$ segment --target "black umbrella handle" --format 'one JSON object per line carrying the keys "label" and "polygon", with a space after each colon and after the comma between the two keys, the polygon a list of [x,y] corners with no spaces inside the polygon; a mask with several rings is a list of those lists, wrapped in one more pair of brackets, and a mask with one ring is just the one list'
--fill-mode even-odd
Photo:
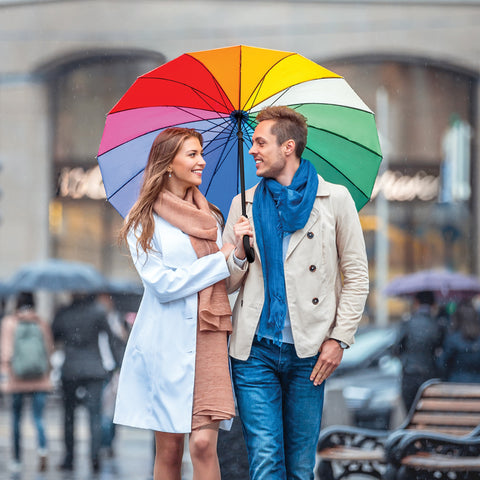
{"label": "black umbrella handle", "polygon": [[[246,212],[245,183],[244,165],[243,148],[243,134],[241,124],[242,112],[238,111],[236,116],[237,118],[237,126],[238,148],[238,154],[240,174],[241,199],[242,209],[242,215],[246,218],[248,218]],[[243,244],[247,260],[249,263],[253,263],[255,259],[255,253],[253,248],[250,244],[250,238],[247,234],[243,238]]]}
{"label": "black umbrella handle", "polygon": [[255,252],[253,248],[250,244],[250,237],[246,234],[243,238],[243,244],[247,260],[249,263],[253,263],[255,259]]}

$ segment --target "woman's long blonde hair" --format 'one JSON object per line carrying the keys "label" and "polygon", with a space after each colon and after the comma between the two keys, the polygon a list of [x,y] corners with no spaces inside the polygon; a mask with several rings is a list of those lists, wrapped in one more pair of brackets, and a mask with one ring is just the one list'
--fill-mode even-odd
{"label": "woman's long blonde hair", "polygon": [[[144,172],[143,182],[139,196],[129,213],[120,232],[120,239],[126,241],[128,233],[132,230],[137,237],[137,244],[146,252],[152,248],[151,242],[154,232],[153,207],[160,193],[165,189],[167,172],[170,165],[185,141],[192,137],[197,138],[203,147],[203,136],[194,129],[175,127],[164,130],[158,134],[152,145]],[[223,217],[219,209],[210,203],[210,208],[219,222],[223,225]],[[136,233],[139,226],[141,226],[140,236]]]}

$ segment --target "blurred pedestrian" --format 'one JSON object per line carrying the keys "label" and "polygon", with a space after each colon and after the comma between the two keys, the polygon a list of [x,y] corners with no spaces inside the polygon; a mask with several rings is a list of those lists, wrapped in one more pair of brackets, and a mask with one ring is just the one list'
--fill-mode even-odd
{"label": "blurred pedestrian", "polygon": [[[94,472],[100,471],[101,421],[102,393],[107,376],[107,372],[103,366],[99,346],[99,336],[101,332],[105,332],[112,343],[113,335],[110,329],[105,311],[95,300],[95,296],[83,294],[74,294],[72,303],[58,311],[53,321],[52,328],[55,342],[63,345],[65,358],[61,373],[64,413],[64,431],[65,453],[64,459],[59,468],[63,470],[74,470],[74,446],[75,412],[77,406],[80,402],[84,404],[89,413],[90,435],[90,455],[92,468]],[[116,351],[112,348],[112,354],[116,356]],[[119,363],[121,358],[116,358]]]}
{"label": "blurred pedestrian", "polygon": [[[368,267],[363,234],[353,199],[345,187],[327,182],[318,175],[312,163],[302,157],[307,140],[306,117],[286,106],[266,107],[259,113],[250,153],[254,158],[260,183],[246,192],[247,214],[253,222],[255,247],[259,258],[250,264],[245,261],[245,253],[238,249],[228,261],[231,275],[227,282],[230,292],[240,288],[233,314],[234,329],[231,339],[232,374],[240,417],[245,435],[252,479],[313,479],[316,449],[321,423],[325,382],[341,362],[344,349],[352,343],[363,312],[368,292]],[[235,233],[252,234],[238,219],[242,218],[240,196],[233,199],[224,234],[224,241],[232,241]]]}
{"label": "blurred pedestrian", "polygon": [[443,344],[443,350],[438,360],[439,369],[443,378],[448,381],[455,382],[480,383],[480,321],[479,314],[471,303],[465,302],[458,305],[454,315],[454,323],[457,329],[446,337]]}
{"label": "blurred pedestrian", "polygon": [[14,460],[12,466],[12,471],[20,471],[22,458],[21,437],[21,424],[24,401],[27,397],[31,397],[31,403],[33,419],[37,434],[38,470],[43,472],[47,470],[47,439],[44,423],[44,411],[48,394],[53,388],[50,378],[50,357],[53,352],[53,343],[52,334],[48,323],[41,319],[36,313],[34,295],[30,292],[21,292],[16,299],[16,309],[13,315],[5,317],[2,322],[1,335],[1,351],[2,391],[11,394]]}
{"label": "blurred pedestrian", "polygon": [[[128,330],[125,322],[121,314],[117,309],[111,295],[107,293],[100,293],[97,299],[100,304],[105,310],[109,326],[113,335],[111,342],[105,332],[100,332],[99,339],[99,346],[102,357],[103,365],[108,372],[108,376],[105,382],[102,394],[102,439],[101,446],[106,452],[108,457],[114,457],[114,451],[113,444],[116,432],[115,425],[113,421],[115,400],[117,392],[119,371],[121,364],[117,363],[116,358],[122,361],[128,337]],[[112,348],[116,351],[114,356],[111,350]]]}
{"label": "blurred pedestrian", "polygon": [[435,294],[431,291],[421,291],[414,296],[411,315],[401,326],[396,351],[402,363],[402,383],[401,388],[403,401],[407,412],[411,408],[419,388],[425,381],[438,376],[436,359],[439,355],[445,333],[443,324],[438,321],[435,309]]}
{"label": "blurred pedestrian", "polygon": [[123,238],[127,240],[134,263],[145,287],[142,302],[130,334],[121,370],[114,421],[121,424],[155,431],[156,448],[154,480],[180,479],[185,434],[190,433],[189,450],[196,479],[220,480],[220,473],[217,455],[217,438],[220,421],[232,419],[235,412],[228,362],[227,337],[231,329],[231,311],[224,281],[229,274],[225,258],[234,250],[234,244],[227,244],[219,249],[221,213],[204,198],[199,189],[205,164],[202,155],[202,136],[192,129],[174,128],[162,131],[156,138],[151,149],[139,198],[131,210],[122,231]]}

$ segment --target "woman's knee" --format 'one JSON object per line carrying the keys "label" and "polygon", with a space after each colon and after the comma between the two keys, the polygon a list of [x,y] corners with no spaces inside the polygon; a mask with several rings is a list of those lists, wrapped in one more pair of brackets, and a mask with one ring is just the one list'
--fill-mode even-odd
{"label": "woman's knee", "polygon": [[201,460],[210,458],[216,456],[217,446],[217,431],[209,429],[204,429],[192,433],[190,439],[189,445],[190,453],[192,460],[197,459]]}
{"label": "woman's knee", "polygon": [[181,465],[183,456],[184,440],[184,436],[179,434],[168,434],[160,432],[155,432],[156,446],[156,460],[161,462],[163,464],[172,466],[177,465]]}

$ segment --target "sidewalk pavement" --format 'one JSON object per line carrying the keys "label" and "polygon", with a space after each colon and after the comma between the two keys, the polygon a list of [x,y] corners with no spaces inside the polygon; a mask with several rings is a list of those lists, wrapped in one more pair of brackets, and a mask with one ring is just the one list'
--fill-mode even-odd
{"label": "sidewalk pavement", "polygon": [[[151,431],[118,426],[114,446],[114,457],[103,454],[100,472],[94,475],[91,470],[89,455],[89,440],[88,413],[83,407],[77,408],[75,431],[75,468],[73,472],[58,471],[57,466],[63,461],[63,409],[59,398],[52,396],[48,398],[45,414],[45,424],[48,441],[48,471],[43,473],[38,472],[38,460],[36,448],[36,433],[33,423],[30,402],[26,401],[24,406],[22,426],[22,437],[23,461],[21,473],[10,473],[12,454],[10,401],[8,397],[0,397],[0,480],[153,480],[154,437]],[[241,427],[237,416],[231,432],[219,432],[219,454],[223,480],[248,480],[248,465],[245,448],[241,434]],[[192,469],[188,449],[188,442],[186,442],[182,470],[182,480],[192,480]]]}
{"label": "sidewalk pavement", "polygon": [[[63,459],[63,408],[57,397],[49,397],[45,414],[45,423],[48,440],[48,470],[44,473],[37,472],[38,460],[36,449],[36,433],[33,423],[29,401],[25,402],[23,414],[22,429],[23,462],[21,472],[16,474],[10,472],[12,454],[10,399],[2,397],[0,401],[0,480],[85,480],[89,479],[104,480],[151,480],[153,465],[153,434],[149,431],[118,426],[114,446],[114,456],[110,458],[106,455],[102,455],[102,461],[100,473],[92,474],[88,453],[89,445],[88,414],[85,409],[81,407],[77,409],[75,432],[75,450],[76,458],[74,472],[61,472],[56,469]],[[185,453],[182,480],[191,480],[191,467],[187,450]]]}

